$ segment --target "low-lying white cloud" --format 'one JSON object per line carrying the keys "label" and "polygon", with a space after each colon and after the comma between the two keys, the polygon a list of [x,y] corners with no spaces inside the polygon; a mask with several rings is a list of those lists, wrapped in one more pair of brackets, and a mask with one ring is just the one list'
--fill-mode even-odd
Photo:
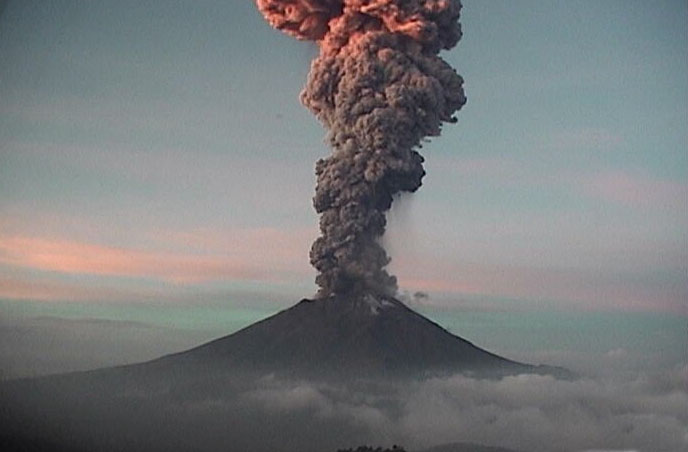
{"label": "low-lying white cloud", "polygon": [[634,379],[606,378],[565,381],[542,375],[523,375],[506,377],[499,380],[480,380],[460,375],[431,379],[409,386],[396,386],[392,392],[344,389],[302,382],[294,383],[266,380],[261,388],[244,394],[272,415],[309,415],[319,419],[333,420],[357,427],[365,427],[380,444],[398,443],[413,451],[440,444],[456,442],[470,442],[527,451],[633,451],[678,452],[688,446],[688,367],[662,373],[636,375]]}
{"label": "low-lying white cloud", "polygon": [[688,393],[677,382],[666,376],[642,377],[629,381],[583,379],[574,381],[561,381],[548,376],[521,375],[496,381],[476,380],[460,376],[429,381],[419,385],[407,400],[401,426],[417,444],[466,440],[520,448],[526,450],[581,450],[598,447],[619,448],[637,448],[641,450],[677,451],[686,446]]}

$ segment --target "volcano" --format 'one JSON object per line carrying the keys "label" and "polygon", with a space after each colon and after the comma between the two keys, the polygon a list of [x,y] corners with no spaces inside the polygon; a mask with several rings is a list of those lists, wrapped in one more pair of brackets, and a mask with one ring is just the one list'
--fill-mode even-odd
{"label": "volcano", "polygon": [[522,373],[557,373],[558,369],[515,362],[486,351],[455,335],[409,308],[396,298],[383,296],[364,295],[360,296],[334,296],[316,299],[304,299],[293,306],[230,335],[181,353],[166,356],[147,365],[177,368],[180,372],[201,367],[212,373],[234,371],[272,373],[293,377],[316,378],[330,378],[426,377],[434,375],[460,372],[475,375],[504,375]]}
{"label": "volcano", "polygon": [[133,385],[140,388],[196,384],[214,379],[266,375],[324,381],[376,379],[381,378],[414,379],[460,373],[476,377],[499,377],[524,373],[550,374],[561,378],[570,374],[565,369],[549,366],[520,363],[487,351],[456,335],[411,309],[394,297],[366,295],[337,295],[324,298],[304,299],[292,306],[236,332],[188,350],[167,355],[147,362],[37,378],[28,381],[76,381],[105,382],[119,386]]}
{"label": "volcano", "polygon": [[[303,299],[295,305],[232,334],[197,347],[143,363],[43,377],[0,382],[0,446],[1,450],[120,451],[166,451],[170,450],[323,451],[377,439],[357,422],[346,422],[313,409],[326,398],[339,407],[355,403],[374,407],[392,418],[404,409],[404,394],[417,382],[437,376],[463,373],[478,379],[525,373],[567,375],[563,369],[518,363],[484,350],[455,335],[391,297],[367,295]],[[284,398],[292,408],[270,408],[260,403],[265,396]]]}

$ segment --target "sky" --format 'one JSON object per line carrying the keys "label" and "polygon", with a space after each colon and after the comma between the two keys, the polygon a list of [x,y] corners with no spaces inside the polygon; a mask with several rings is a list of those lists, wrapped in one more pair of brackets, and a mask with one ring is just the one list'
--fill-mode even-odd
{"label": "sky", "polygon": [[[112,329],[120,342],[135,329],[153,354],[238,328],[315,293],[315,272],[308,264],[309,245],[317,236],[317,218],[311,204],[315,182],[314,161],[328,154],[323,128],[297,99],[317,47],[271,30],[249,0],[50,1],[8,0],[0,18],[0,322],[6,337],[18,337],[16,331],[71,331],[54,320],[87,322],[85,337],[97,336],[99,321],[125,322],[128,329]],[[598,324],[597,334],[615,324],[632,331],[666,333],[658,344],[685,344],[688,289],[688,3],[681,1],[465,1],[462,16],[464,36],[456,48],[442,54],[464,78],[468,103],[441,135],[423,146],[427,175],[419,192],[397,200],[384,241],[393,260],[390,266],[404,294],[425,291],[422,309],[500,349],[514,342],[494,321],[552,328],[571,317]],[[187,342],[163,340],[142,326],[184,329]],[[629,341],[601,340],[600,354],[612,352]],[[685,359],[685,347],[675,346],[670,362]],[[129,358],[148,356],[132,343]],[[490,329],[475,318],[490,312]],[[584,338],[557,339],[584,347]],[[92,364],[103,364],[96,352]]]}

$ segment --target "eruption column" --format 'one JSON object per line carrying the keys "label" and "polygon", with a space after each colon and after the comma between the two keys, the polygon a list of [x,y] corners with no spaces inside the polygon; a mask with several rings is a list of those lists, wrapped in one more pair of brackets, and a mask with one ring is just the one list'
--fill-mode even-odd
{"label": "eruption column", "polygon": [[333,150],[332,154],[316,163],[317,181],[314,206],[320,217],[321,235],[312,246],[309,260],[319,273],[316,279],[321,297],[337,294],[363,295],[394,295],[397,289],[396,279],[384,270],[390,260],[379,241],[386,227],[385,212],[390,209],[394,194],[417,191],[424,175],[423,158],[417,151],[423,138],[439,135],[442,122],[456,122],[454,115],[466,102],[462,86],[463,80],[438,54],[440,50],[453,48],[461,37],[459,20],[461,6],[459,0],[256,0],[259,9],[271,25],[299,39],[318,41],[320,54],[314,61],[301,100],[329,130],[328,138]]}

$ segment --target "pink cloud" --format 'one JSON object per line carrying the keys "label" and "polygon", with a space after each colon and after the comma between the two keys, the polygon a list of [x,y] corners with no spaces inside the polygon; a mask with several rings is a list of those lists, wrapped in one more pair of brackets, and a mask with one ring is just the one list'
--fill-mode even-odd
{"label": "pink cloud", "polygon": [[128,301],[137,300],[152,300],[171,299],[170,294],[157,289],[123,288],[106,287],[101,285],[92,287],[81,284],[62,281],[56,281],[32,275],[28,278],[18,277],[0,277],[0,297],[7,299],[18,300],[51,301],[65,300],[74,301],[92,301],[96,300],[103,301],[124,300]]}
{"label": "pink cloud", "polygon": [[527,266],[511,266],[496,264],[463,263],[449,260],[425,259],[423,266],[418,266],[418,258],[411,261],[400,258],[395,260],[394,270],[403,289],[412,291],[419,290],[449,294],[470,294],[522,299],[561,308],[593,310],[621,309],[630,310],[655,310],[675,312],[686,315],[685,298],[688,294],[684,281],[672,285],[664,282],[655,284],[637,280],[631,275],[624,276],[604,274],[593,270],[581,270]]}
{"label": "pink cloud", "polygon": [[[45,301],[59,299],[70,299],[76,301],[84,300],[90,296],[82,290],[79,290],[72,285],[60,283],[51,283],[43,281],[28,281],[23,279],[13,278],[0,278],[0,294],[3,298],[23,300],[27,299]],[[102,297],[102,293],[98,293],[98,297]]]}
{"label": "pink cloud", "polygon": [[592,149],[599,150],[610,149],[618,146],[624,142],[623,137],[608,130],[600,128],[581,128],[573,130],[565,130],[555,134],[549,138],[547,144],[555,148],[564,149]]}
{"label": "pink cloud", "polygon": [[188,284],[226,280],[255,280],[278,281],[303,273],[307,263],[301,266],[295,263],[303,258],[303,248],[294,244],[300,242],[298,233],[292,236],[288,233],[270,229],[247,230],[230,232],[227,239],[220,239],[221,235],[200,231],[189,233],[161,231],[155,239],[153,249],[118,247],[56,238],[32,237],[17,235],[0,237],[0,263],[10,266],[69,274],[87,274],[146,278],[182,284]]}
{"label": "pink cloud", "polygon": [[160,229],[149,232],[146,237],[152,244],[165,249],[181,250],[203,254],[217,254],[241,256],[245,262],[254,262],[264,264],[270,263],[290,267],[299,267],[299,262],[307,262],[307,250],[317,234],[315,227],[291,229],[280,229],[272,227],[259,227],[257,228],[196,228],[188,230],[180,230]]}
{"label": "pink cloud", "polygon": [[658,179],[642,174],[633,174],[626,171],[618,170],[598,173],[583,180],[581,188],[585,194],[600,198],[604,200],[633,207],[648,207],[685,209],[688,201],[688,184]]}
{"label": "pink cloud", "polygon": [[463,176],[498,177],[510,174],[522,172],[523,168],[518,166],[513,160],[502,157],[487,157],[485,158],[472,158],[454,159],[444,163],[450,166],[452,171],[456,174]]}
{"label": "pink cloud", "polygon": [[484,287],[474,283],[459,279],[440,279],[429,277],[423,278],[401,277],[399,282],[404,289],[414,291],[437,292],[445,293],[468,294],[480,294],[484,293]]}
{"label": "pink cloud", "polygon": [[0,260],[3,264],[64,273],[76,274],[80,273],[89,274],[136,277],[146,277],[182,283],[227,278],[256,278],[260,276],[260,272],[243,264],[236,259],[208,256],[181,255],[166,253],[156,253],[138,250],[112,247],[70,241],[14,236],[16,237],[4,237],[0,243]]}
{"label": "pink cloud", "polygon": [[528,187],[557,186],[561,181],[561,175],[556,172],[544,170],[540,162],[524,162],[507,155],[496,157],[470,158],[443,158],[440,166],[434,171],[446,171],[445,177],[455,180],[465,180],[472,185],[476,180],[489,183],[498,186],[504,186],[519,190]]}

